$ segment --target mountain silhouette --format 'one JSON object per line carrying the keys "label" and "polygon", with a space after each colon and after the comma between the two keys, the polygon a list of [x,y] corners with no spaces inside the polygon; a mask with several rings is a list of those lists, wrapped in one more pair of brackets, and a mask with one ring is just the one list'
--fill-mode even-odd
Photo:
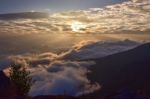
{"label": "mountain silhouette", "polygon": [[94,59],[94,60],[96,63],[96,64],[90,67],[91,73],[88,75],[89,79],[100,84],[101,86],[100,92],[97,94],[111,93],[120,90],[124,88],[128,88],[128,89],[137,91],[138,90],[143,90],[146,92],[150,92],[150,43],[147,43],[130,50],[123,52],[115,54],[102,58],[98,59]]}

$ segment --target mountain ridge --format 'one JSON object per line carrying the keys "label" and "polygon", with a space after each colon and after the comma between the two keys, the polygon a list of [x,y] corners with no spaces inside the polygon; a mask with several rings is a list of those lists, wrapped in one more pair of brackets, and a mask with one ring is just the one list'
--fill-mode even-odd
{"label": "mountain ridge", "polygon": [[92,82],[96,82],[100,84],[102,87],[101,91],[99,91],[103,94],[104,93],[109,93],[114,92],[118,90],[120,90],[124,88],[128,88],[132,90],[144,90],[148,92],[150,92],[150,84],[149,86],[150,81],[149,77],[150,75],[150,71],[149,73],[150,67],[150,43],[146,43],[133,49],[115,54],[111,55],[98,59],[93,59],[96,63],[95,65],[91,66],[90,71],[91,69],[91,73],[88,76],[91,81],[92,79]]}

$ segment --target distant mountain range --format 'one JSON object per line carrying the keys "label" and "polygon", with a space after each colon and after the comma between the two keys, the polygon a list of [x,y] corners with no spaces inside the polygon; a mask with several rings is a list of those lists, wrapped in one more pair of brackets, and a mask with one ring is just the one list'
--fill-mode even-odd
{"label": "distant mountain range", "polygon": [[42,18],[46,18],[50,15],[48,13],[40,12],[24,12],[22,13],[16,13],[4,14],[0,14],[0,20],[7,20],[20,19],[33,19]]}
{"label": "distant mountain range", "polygon": [[98,82],[101,86],[102,87],[100,92],[96,93],[100,95],[102,95],[112,93],[122,89],[127,88],[131,90],[137,91],[138,90],[144,90],[144,91],[149,93],[150,91],[150,43],[147,43],[135,48],[134,49],[119,53],[102,58],[98,59],[94,59],[94,60],[96,63],[95,65],[91,66],[91,71],[92,71],[89,75],[89,79],[93,81],[94,82]]}

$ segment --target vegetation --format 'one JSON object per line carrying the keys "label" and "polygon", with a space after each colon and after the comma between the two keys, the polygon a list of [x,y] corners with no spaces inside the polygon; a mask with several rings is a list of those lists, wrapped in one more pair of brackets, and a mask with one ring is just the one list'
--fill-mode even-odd
{"label": "vegetation", "polygon": [[22,64],[17,64],[13,63],[11,66],[10,73],[10,78],[13,83],[15,86],[17,95],[24,96],[22,95],[27,95],[31,87],[32,83],[32,78],[29,76],[30,74],[31,73],[26,70],[25,66],[20,65]]}

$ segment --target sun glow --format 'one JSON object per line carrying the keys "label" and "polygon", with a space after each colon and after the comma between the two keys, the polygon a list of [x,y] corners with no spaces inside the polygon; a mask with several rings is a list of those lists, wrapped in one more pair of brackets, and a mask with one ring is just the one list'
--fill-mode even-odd
{"label": "sun glow", "polygon": [[78,21],[74,22],[71,24],[72,31],[75,32],[83,32],[83,29],[87,28],[86,27],[86,25],[80,22],[76,22]]}

